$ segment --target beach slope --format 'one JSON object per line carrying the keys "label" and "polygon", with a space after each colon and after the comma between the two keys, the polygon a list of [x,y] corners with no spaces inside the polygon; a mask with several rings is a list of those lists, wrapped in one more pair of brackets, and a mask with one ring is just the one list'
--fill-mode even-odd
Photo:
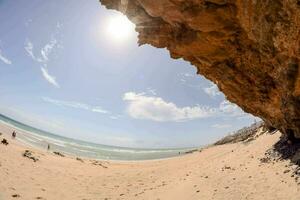
{"label": "beach slope", "polygon": [[287,160],[270,159],[265,153],[279,140],[280,133],[269,134],[264,133],[250,141],[213,146],[204,149],[184,156],[163,160],[132,162],[100,161],[85,159],[66,157],[49,152],[26,147],[10,137],[11,130],[1,125],[0,130],[1,134],[0,139],[7,138],[9,145],[0,144],[0,200],[18,199],[77,200],[123,199],[166,200],[227,199],[259,199],[268,200],[281,199],[296,200],[300,199],[300,186],[294,171],[298,167]]}

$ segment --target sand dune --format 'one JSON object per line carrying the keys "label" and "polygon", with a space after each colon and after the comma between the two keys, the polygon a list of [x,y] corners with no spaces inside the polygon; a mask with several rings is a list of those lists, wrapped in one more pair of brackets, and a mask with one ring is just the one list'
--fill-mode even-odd
{"label": "sand dune", "polygon": [[[245,143],[228,144],[210,147],[198,152],[175,158],[163,160],[134,162],[122,162],[100,161],[64,157],[48,152],[27,147],[12,139],[6,134],[11,133],[10,128],[1,125],[0,130],[3,134],[0,139],[6,138],[10,144],[6,145],[0,144],[0,200],[19,199],[76,200],[125,199],[162,200],[227,199],[267,199],[293,200],[300,199],[300,186],[292,172],[295,167],[286,160],[280,161],[264,162],[265,152],[278,141],[280,133],[271,134],[264,134],[252,141]],[[30,157],[22,156],[27,149]],[[38,160],[31,159],[30,155]]]}

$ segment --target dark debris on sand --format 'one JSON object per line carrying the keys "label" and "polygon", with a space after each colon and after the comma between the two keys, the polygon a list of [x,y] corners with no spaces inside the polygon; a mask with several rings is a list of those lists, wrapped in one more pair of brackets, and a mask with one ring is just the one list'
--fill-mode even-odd
{"label": "dark debris on sand", "polygon": [[8,145],[9,144],[7,140],[4,138],[3,138],[1,142],[1,144],[6,145]]}
{"label": "dark debris on sand", "polygon": [[83,159],[82,159],[78,157],[76,157],[76,160],[82,162],[84,162]]}
{"label": "dark debris on sand", "polygon": [[186,154],[191,154],[195,152],[201,152],[203,150],[199,149],[192,149],[194,150],[190,150],[183,153]]}
{"label": "dark debris on sand", "polygon": [[289,169],[284,170],[283,173],[292,173],[291,177],[294,177],[297,182],[300,176],[300,143],[290,143],[288,139],[283,135],[277,143],[273,145],[273,147],[265,152],[265,157],[260,159],[261,163],[272,163],[284,160],[289,160],[290,164],[285,166]]}
{"label": "dark debris on sand", "polygon": [[106,168],[104,169],[109,168],[107,166],[103,165],[100,161],[94,160],[92,162],[93,165],[100,166],[103,168]]}
{"label": "dark debris on sand", "polygon": [[54,154],[60,156],[60,157],[64,157],[66,156],[59,152],[54,151],[56,152],[53,152]]}
{"label": "dark debris on sand", "polygon": [[18,194],[13,194],[12,197],[15,198],[20,198],[20,195]]}
{"label": "dark debris on sand", "polygon": [[34,161],[35,162],[37,162],[39,159],[33,156],[33,152],[29,151],[30,150],[25,150],[24,154],[23,152],[23,157],[26,157]]}

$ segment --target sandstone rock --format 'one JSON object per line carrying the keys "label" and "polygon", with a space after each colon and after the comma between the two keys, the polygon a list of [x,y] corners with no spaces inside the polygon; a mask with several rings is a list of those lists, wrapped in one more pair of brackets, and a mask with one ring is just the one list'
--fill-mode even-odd
{"label": "sandstone rock", "polygon": [[299,68],[300,50],[300,3],[296,0],[255,1],[249,0],[161,0],[157,1],[151,0],[99,0],[106,8],[119,10],[128,16],[136,25],[136,30],[139,34],[139,44],[150,44],[159,48],[167,48],[172,58],[182,58],[197,67],[198,73],[217,84],[219,88],[231,102],[236,103],[245,111],[261,118],[271,126],[286,134],[300,138],[300,72]]}

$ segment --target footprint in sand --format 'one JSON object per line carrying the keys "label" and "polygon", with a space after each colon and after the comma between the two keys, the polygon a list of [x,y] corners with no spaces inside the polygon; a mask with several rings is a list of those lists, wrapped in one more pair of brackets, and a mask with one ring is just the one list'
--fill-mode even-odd
{"label": "footprint in sand", "polygon": [[13,187],[8,188],[10,189],[13,190],[17,190]]}

